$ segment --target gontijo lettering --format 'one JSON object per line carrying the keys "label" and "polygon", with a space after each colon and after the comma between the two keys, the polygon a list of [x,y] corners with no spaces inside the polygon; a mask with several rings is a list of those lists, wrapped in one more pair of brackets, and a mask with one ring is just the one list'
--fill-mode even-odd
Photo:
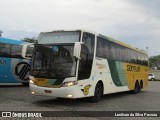
{"label": "gontijo lettering", "polygon": [[127,65],[127,71],[140,72],[140,67],[129,65]]}

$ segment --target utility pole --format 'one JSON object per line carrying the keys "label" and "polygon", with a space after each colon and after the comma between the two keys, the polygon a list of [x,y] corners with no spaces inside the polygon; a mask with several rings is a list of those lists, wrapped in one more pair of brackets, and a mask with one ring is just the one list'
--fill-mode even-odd
{"label": "utility pole", "polygon": [[147,55],[149,51],[147,50],[150,48],[146,47],[147,53]]}
{"label": "utility pole", "polygon": [[0,37],[2,37],[2,33],[4,32],[0,31]]}

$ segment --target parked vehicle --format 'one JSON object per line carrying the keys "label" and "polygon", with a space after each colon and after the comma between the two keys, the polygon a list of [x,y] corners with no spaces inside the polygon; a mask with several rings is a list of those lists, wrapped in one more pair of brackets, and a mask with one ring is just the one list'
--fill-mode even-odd
{"label": "parked vehicle", "polygon": [[107,94],[125,91],[130,91],[133,93],[139,93],[143,88],[147,87],[148,83],[148,78],[147,80],[148,72],[148,57],[146,52],[138,50],[131,46],[111,38],[98,34],[81,30],[66,31],[62,30],[63,31],[59,31],[45,32],[41,33],[38,38],[38,44],[35,45],[32,60],[30,74],[30,87],[31,93],[36,95],[53,96],[61,98],[79,98],[90,97],[89,99],[94,102],[98,102],[103,94]]}
{"label": "parked vehicle", "polygon": [[[22,41],[18,40],[16,40],[5,38],[0,38],[0,84],[17,83],[21,83],[25,85],[28,85],[29,75],[30,66],[32,53],[33,49],[33,45],[30,43],[26,43]],[[23,53],[23,57],[22,55]]]}
{"label": "parked vehicle", "polygon": [[154,75],[150,73],[148,76],[148,80],[154,81],[153,80],[155,79]]}

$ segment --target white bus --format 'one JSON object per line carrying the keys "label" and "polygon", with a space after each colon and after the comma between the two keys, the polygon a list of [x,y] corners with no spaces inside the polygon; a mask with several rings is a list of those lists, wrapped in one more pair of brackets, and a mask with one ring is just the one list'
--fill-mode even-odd
{"label": "white bus", "polygon": [[34,49],[31,68],[30,75],[30,86],[31,94],[37,95],[52,96],[63,98],[82,98],[87,97],[95,103],[101,99],[102,95],[107,94],[125,91],[132,91],[133,93],[137,93],[141,91],[141,89],[147,87],[148,83],[148,58],[146,52],[142,51],[131,46],[111,38],[95,33],[82,30],[65,31],[57,31],[41,33],[38,38],[38,44],[36,44]]}

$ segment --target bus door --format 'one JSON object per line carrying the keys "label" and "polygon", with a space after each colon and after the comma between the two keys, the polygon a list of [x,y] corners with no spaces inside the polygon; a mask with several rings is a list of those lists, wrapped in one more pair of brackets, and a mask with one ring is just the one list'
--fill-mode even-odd
{"label": "bus door", "polygon": [[[84,95],[88,95],[89,93],[89,88],[91,87],[91,83],[93,80],[92,81],[93,77],[91,76],[92,68],[93,61],[94,51],[94,42],[95,36],[93,34],[87,33],[83,33],[83,37],[82,42],[84,43],[81,48],[80,58],[81,58],[79,63],[78,76],[78,81],[80,85],[81,83],[81,85],[80,89],[82,90]],[[84,89],[86,88],[87,90]]]}

